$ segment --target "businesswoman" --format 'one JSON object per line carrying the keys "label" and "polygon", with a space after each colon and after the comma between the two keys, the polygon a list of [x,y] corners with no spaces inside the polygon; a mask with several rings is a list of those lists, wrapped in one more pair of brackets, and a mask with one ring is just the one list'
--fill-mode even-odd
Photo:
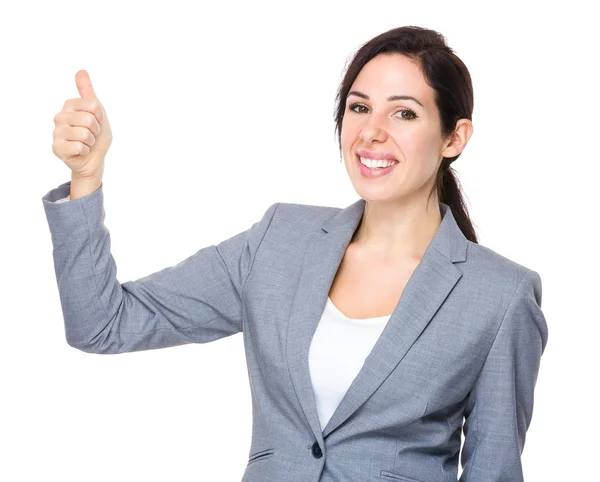
{"label": "businesswoman", "polygon": [[375,37],[359,49],[348,66],[337,94],[335,117],[340,152],[359,199],[345,209],[279,202],[272,204],[261,218],[246,230],[218,244],[202,248],[178,264],[134,281],[118,282],[104,215],[102,176],[105,157],[112,138],[108,118],[84,70],[75,75],[81,98],[68,100],[55,120],[53,152],[72,169],[71,180],[49,191],[42,199],[52,236],[54,261],[68,344],[88,353],[110,354],[162,348],[189,343],[204,343],[242,332],[253,404],[252,440],[243,482],[361,481],[448,482],[457,480],[462,430],[464,436],[461,482],[523,481],[521,455],[532,416],[535,384],[549,331],[541,307],[541,279],[538,273],[478,244],[451,165],[460,155],[472,133],[473,92],[469,72],[438,32],[418,27],[399,27]]}

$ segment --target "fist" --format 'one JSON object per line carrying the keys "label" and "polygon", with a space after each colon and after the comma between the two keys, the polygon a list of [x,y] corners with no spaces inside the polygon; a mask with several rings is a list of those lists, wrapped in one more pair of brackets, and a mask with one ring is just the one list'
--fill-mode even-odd
{"label": "fist", "polygon": [[52,149],[55,155],[65,163],[72,171],[72,175],[82,178],[101,178],[104,170],[104,160],[107,152],[112,142],[112,133],[106,113],[94,90],[88,74],[85,70],[80,70],[75,75],[76,85],[81,97],[67,100],[62,109],[54,118],[55,128],[53,134],[53,142]]}

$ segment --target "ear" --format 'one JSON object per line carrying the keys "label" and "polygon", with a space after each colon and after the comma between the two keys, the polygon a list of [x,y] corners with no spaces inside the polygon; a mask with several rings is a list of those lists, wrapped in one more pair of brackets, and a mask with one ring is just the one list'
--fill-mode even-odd
{"label": "ear", "polygon": [[457,121],[455,129],[444,145],[441,154],[443,157],[450,158],[455,157],[463,151],[467,144],[472,134],[473,130],[472,122],[469,119],[463,118]]}

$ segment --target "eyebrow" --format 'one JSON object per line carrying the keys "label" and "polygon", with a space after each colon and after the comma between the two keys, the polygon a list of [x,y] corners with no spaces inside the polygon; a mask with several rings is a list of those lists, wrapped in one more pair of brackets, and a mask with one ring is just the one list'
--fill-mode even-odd
{"label": "eyebrow", "polygon": [[[387,98],[388,101],[403,100],[412,100],[417,103],[422,107],[424,107],[422,103],[414,97],[407,95],[393,95]],[[349,91],[347,98],[351,95],[353,95],[369,100],[369,96],[365,94],[357,91]]]}

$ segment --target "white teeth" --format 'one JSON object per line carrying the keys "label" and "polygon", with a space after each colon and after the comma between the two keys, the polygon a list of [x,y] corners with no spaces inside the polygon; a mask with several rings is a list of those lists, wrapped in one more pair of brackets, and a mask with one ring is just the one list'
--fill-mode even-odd
{"label": "white teeth", "polygon": [[381,160],[377,160],[369,159],[362,157],[360,157],[360,162],[364,165],[370,168],[379,167],[387,167],[397,163],[398,161]]}

